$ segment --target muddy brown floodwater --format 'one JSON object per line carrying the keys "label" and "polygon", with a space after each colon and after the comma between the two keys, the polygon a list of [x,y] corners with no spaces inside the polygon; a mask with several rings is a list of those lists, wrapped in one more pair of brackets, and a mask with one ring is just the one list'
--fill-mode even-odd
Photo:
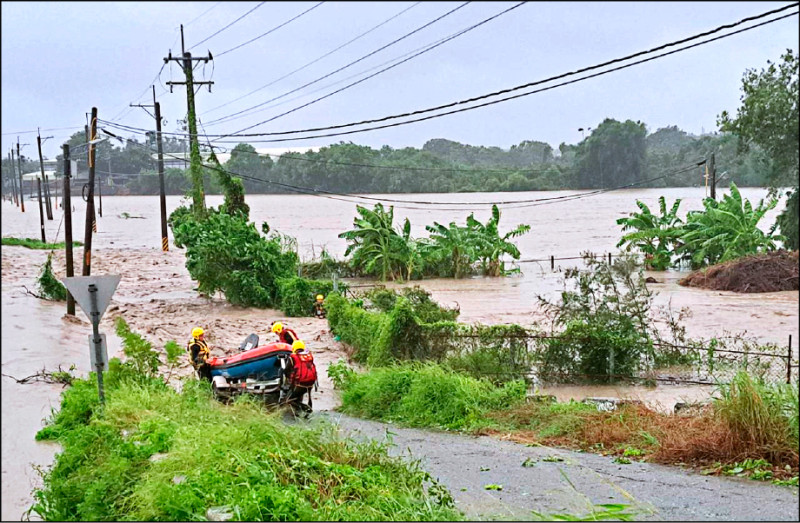
{"label": "muddy brown floodwater", "polygon": [[[255,331],[263,340],[275,337],[267,332],[270,321],[282,320],[297,331],[314,353],[320,369],[320,391],[313,396],[316,410],[331,410],[338,404],[325,370],[328,364],[345,355],[343,347],[332,338],[324,321],[308,318],[285,318],[280,311],[248,309],[228,305],[221,297],[200,298],[186,269],[183,251],[172,246],[166,254],[160,250],[159,204],[156,196],[103,197],[104,216],[97,220],[98,231],[94,239],[92,274],[121,274],[121,281],[100,327],[108,337],[110,356],[120,351],[120,340],[113,334],[113,319],[120,315],[159,349],[171,338],[184,345],[194,325],[205,327],[215,355],[231,353],[248,334]],[[80,374],[89,372],[88,338],[92,328],[80,309],[76,318],[65,317],[66,305],[44,302],[26,294],[23,285],[32,290],[47,253],[18,247],[2,247],[2,373],[22,379],[44,368],[50,370],[75,364]],[[662,193],[670,203],[682,197],[681,218],[689,209],[700,209],[705,190],[700,188],[620,190],[579,200],[532,207],[502,208],[501,232],[523,222],[532,225],[532,231],[517,241],[523,260],[578,256],[584,250],[598,253],[615,252],[620,230],[614,220],[635,209],[636,198],[654,207]],[[798,292],[741,294],[680,287],[676,281],[686,273],[668,271],[648,274],[654,277],[655,306],[688,307],[693,314],[685,322],[688,336],[703,338],[730,333],[744,333],[760,341],[785,345],[790,334],[798,340]],[[31,489],[39,479],[31,465],[49,465],[58,447],[51,443],[36,443],[33,438],[52,408],[58,406],[61,386],[41,384],[18,385],[12,378],[2,377],[2,520],[17,520],[31,504]],[[535,296],[556,297],[561,285],[562,270],[577,261],[560,261],[552,273],[548,262],[521,262],[522,275],[507,278],[435,279],[419,283],[444,305],[459,305],[463,322],[534,324],[543,318]],[[250,195],[251,218],[258,225],[267,220],[272,230],[296,237],[301,257],[306,261],[324,249],[341,258],[347,243],[336,235],[351,228],[356,207],[353,203],[309,196]],[[490,208],[479,203],[501,200],[520,200],[574,194],[571,190],[558,192],[391,195],[391,199],[477,203],[460,211],[395,208],[397,224],[409,217],[413,235],[425,236],[425,224],[463,222],[472,210],[481,222],[489,218]],[[700,399],[708,395],[709,387],[661,386],[649,390],[641,387],[562,387],[543,389],[561,400],[591,396],[617,396],[637,398],[668,409],[679,399]],[[2,203],[2,236],[39,238],[39,219],[36,205],[28,205],[25,213],[6,201]],[[73,239],[83,241],[85,202],[74,197]],[[47,241],[64,241],[62,213],[56,210],[54,221],[45,221]],[[755,203],[767,194],[765,189],[743,188],[741,194]],[[54,269],[60,277],[65,274],[64,251],[54,257]],[[765,216],[762,227],[770,227],[782,205]],[[168,213],[181,204],[180,196],[167,197]],[[186,361],[176,372],[177,378],[192,372]],[[75,250],[76,274],[80,274],[81,247]],[[208,196],[207,205],[220,205],[222,196]]]}

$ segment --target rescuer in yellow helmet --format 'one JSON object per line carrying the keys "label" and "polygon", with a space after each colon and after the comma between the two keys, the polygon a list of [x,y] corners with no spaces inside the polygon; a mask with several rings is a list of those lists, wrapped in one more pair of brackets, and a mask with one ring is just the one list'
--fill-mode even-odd
{"label": "rescuer in yellow helmet", "polygon": [[204,330],[200,327],[195,327],[192,331],[192,337],[187,346],[187,350],[190,354],[190,361],[200,379],[206,379],[210,381],[211,377],[211,369],[207,362],[210,355],[210,349],[207,343],[204,339]]}
{"label": "rescuer in yellow helmet", "polygon": [[314,310],[315,316],[319,319],[326,319],[326,312],[324,308],[324,299],[323,295],[319,294],[316,296],[316,300],[314,304]]}
{"label": "rescuer in yellow helmet", "polygon": [[273,322],[271,326],[271,331],[279,336],[279,341],[287,344],[288,345],[292,346],[295,341],[300,339],[299,337],[292,329],[284,327],[281,322]]}

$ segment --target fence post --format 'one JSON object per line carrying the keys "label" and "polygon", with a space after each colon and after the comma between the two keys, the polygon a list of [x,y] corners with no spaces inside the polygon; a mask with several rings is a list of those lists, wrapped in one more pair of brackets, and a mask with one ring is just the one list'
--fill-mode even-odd
{"label": "fence post", "polygon": [[554,255],[551,255],[550,259],[551,263],[551,271],[554,270]]}
{"label": "fence post", "polygon": [[608,264],[611,265],[612,261],[612,255],[610,251],[608,254]]}
{"label": "fence post", "polygon": [[791,383],[791,369],[792,347],[792,336],[790,333],[787,351],[787,383]]}
{"label": "fence post", "polygon": [[608,365],[609,373],[609,382],[613,382],[615,373],[615,363],[614,359],[615,353],[613,345],[609,352],[609,367]]}

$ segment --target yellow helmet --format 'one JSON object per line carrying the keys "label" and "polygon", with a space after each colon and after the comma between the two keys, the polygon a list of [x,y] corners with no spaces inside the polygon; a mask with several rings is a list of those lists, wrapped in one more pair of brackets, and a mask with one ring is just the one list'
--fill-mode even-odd
{"label": "yellow helmet", "polygon": [[200,338],[198,337],[204,334],[204,330],[200,327],[195,327],[192,331],[192,337],[195,338]]}
{"label": "yellow helmet", "polygon": [[305,349],[305,345],[303,341],[299,340],[295,340],[292,345],[292,351],[295,352]]}
{"label": "yellow helmet", "polygon": [[318,301],[322,301],[324,299],[323,295],[319,294],[316,296],[316,300]]}
{"label": "yellow helmet", "polygon": [[283,329],[283,325],[279,322],[275,322],[272,326],[271,330],[274,333],[280,334],[281,333]]}

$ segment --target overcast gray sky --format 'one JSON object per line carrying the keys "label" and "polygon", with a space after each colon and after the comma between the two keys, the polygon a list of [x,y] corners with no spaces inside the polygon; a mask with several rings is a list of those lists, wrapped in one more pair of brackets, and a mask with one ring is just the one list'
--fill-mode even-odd
{"label": "overcast gray sky", "polygon": [[[87,114],[96,105],[100,118],[147,129],[153,128],[153,119],[138,108],[128,110],[128,103],[153,103],[149,87],[155,78],[156,92],[166,121],[164,131],[176,131],[177,120],[186,116],[186,88],[178,86],[171,95],[165,83],[184,79],[177,65],[167,66],[157,75],[170,48],[173,55],[181,53],[179,24],[184,23],[186,47],[196,56],[211,52],[214,62],[196,67],[196,80],[214,80],[212,92],[202,88],[197,97],[197,110],[207,134],[234,132],[284,112],[364,77],[364,74],[342,81],[464,29],[504,10],[517,2],[473,2],[403,40],[332,76],[267,105],[265,110],[213,126],[212,121],[274,98],[325,75],[405,35],[462,4],[460,2],[326,2],[273,32],[235,50],[226,52],[305,11],[319,2],[2,2],[2,153],[4,158],[19,132],[43,128],[42,136],[55,136],[44,147],[45,156],[54,157],[74,129],[43,131],[50,128],[83,127]],[[645,50],[782,6],[791,2],[529,2],[445,44],[333,96],[246,132],[270,132],[327,126],[413,111],[527,83]],[[578,128],[594,127],[605,118],[642,120],[651,132],[672,124],[692,134],[716,130],[716,117],[724,109],[734,112],[739,107],[741,79],[746,68],[765,68],[767,60],[775,61],[788,48],[798,51],[798,16],[630,68],[518,99],[420,123],[338,137],[259,145],[257,147],[325,145],[343,140],[374,147],[421,147],[428,139],[445,138],[474,145],[509,147],[524,140],[542,140],[555,147],[582,139]],[[212,110],[276,80],[408,8],[410,9],[365,36],[300,71],[249,96]],[[25,155],[35,156],[36,133],[19,133]],[[249,14],[201,45],[194,46],[252,9]]]}

